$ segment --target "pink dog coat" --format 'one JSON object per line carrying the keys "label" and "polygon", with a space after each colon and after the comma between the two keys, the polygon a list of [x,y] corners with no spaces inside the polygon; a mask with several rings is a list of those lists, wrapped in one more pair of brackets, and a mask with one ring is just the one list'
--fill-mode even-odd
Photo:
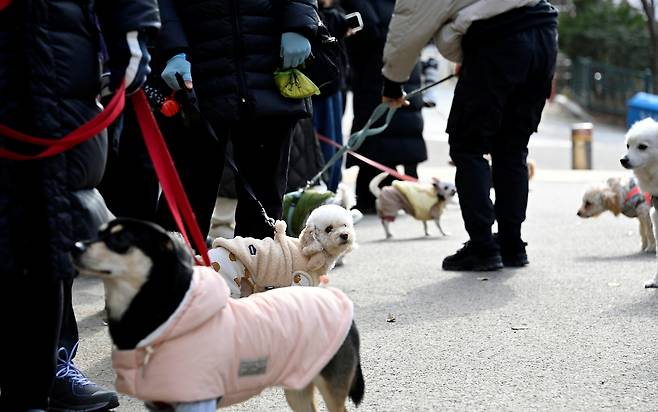
{"label": "pink dog coat", "polygon": [[113,367],[117,374],[116,387],[118,391],[145,401],[184,402],[221,398],[220,407],[243,401],[271,386],[278,386],[298,390],[307,386],[337,352],[349,332],[353,317],[353,304],[345,294],[335,288],[281,288],[240,299],[229,299],[229,290],[223,278],[210,268],[196,266],[191,285],[181,304],[168,320],[132,350],[114,350],[112,354]]}

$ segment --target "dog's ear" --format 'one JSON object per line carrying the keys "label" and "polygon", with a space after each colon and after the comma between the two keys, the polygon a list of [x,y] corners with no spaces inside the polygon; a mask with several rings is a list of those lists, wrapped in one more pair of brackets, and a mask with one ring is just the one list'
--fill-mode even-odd
{"label": "dog's ear", "polygon": [[606,209],[610,210],[615,216],[619,215],[621,212],[621,200],[617,192],[613,190],[605,190],[602,195],[603,203]]}
{"label": "dog's ear", "polygon": [[299,236],[301,249],[304,256],[310,256],[322,251],[323,247],[321,243],[317,240],[315,231],[316,231],[315,225],[307,223],[307,224],[302,231]]}

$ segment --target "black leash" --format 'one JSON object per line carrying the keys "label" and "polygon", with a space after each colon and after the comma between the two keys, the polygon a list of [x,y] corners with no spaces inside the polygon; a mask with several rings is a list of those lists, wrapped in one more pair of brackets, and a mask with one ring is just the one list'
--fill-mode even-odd
{"label": "black leash", "polygon": [[[188,89],[185,85],[182,76],[178,73],[176,73],[176,78],[184,96],[184,100],[183,105],[189,110],[190,108],[194,110],[195,114],[204,125],[205,128],[212,138],[221,143],[222,142],[217,135],[214,129],[210,123],[200,110],[197,97],[193,89]],[[224,156],[229,167],[233,172],[237,180],[239,180],[241,184],[252,200],[256,202],[260,209],[262,215],[268,225],[274,228],[275,222],[273,218],[269,217],[264,207],[255,194],[252,188],[241,173],[231,156],[225,151]]]}

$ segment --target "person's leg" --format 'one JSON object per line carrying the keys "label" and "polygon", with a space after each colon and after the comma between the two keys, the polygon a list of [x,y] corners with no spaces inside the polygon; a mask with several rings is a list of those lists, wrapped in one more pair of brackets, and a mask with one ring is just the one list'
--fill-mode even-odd
{"label": "person's leg", "polygon": [[[223,132],[225,125],[217,124],[213,125],[221,143],[214,139],[207,131],[201,122],[195,122],[187,128],[179,117],[160,119],[159,122],[185,191],[203,236],[208,233],[210,226],[210,221],[217,197],[217,193],[224,169],[224,154],[226,143],[226,136]],[[174,221],[165,198],[161,196],[158,204],[157,215],[157,222],[168,230],[175,231],[179,230]]]}
{"label": "person's leg", "polygon": [[97,187],[108,207],[117,216],[154,221],[159,192],[159,185],[138,124],[131,104],[128,99],[122,116],[122,120],[115,123],[108,131],[110,144],[105,172],[102,181]]}
{"label": "person's leg", "polygon": [[418,175],[417,170],[418,164],[416,163],[409,163],[403,165],[405,174],[412,177],[418,178]]}
{"label": "person's leg", "polygon": [[[340,92],[322,99],[314,99],[314,106],[313,123],[316,131],[320,134],[330,139],[334,142],[342,145],[342,98]],[[342,158],[334,163],[330,169],[330,177],[327,186],[328,190],[335,192],[342,177]],[[320,142],[320,146],[322,151],[325,162],[329,161],[336,152],[338,148],[328,143]]]}
{"label": "person's leg", "polygon": [[3,272],[0,276],[0,322],[3,332],[0,342],[0,353],[4,354],[0,374],[0,411],[23,411],[29,409],[47,409],[50,390],[55,376],[55,355],[57,348],[62,314],[63,284],[47,269],[51,237],[45,205],[47,200],[41,162],[18,162],[10,164],[0,160],[1,185],[5,197],[0,212],[5,232],[3,246],[9,249],[3,251],[12,257],[11,267],[15,267],[15,272]]}
{"label": "person's leg", "polygon": [[483,66],[484,57],[478,53],[466,54],[466,59],[455,91],[447,129],[449,134],[450,156],[456,167],[455,182],[459,196],[460,207],[466,230],[468,232],[471,246],[485,253],[490,253],[497,249],[491,233],[491,228],[495,220],[494,208],[490,196],[491,169],[488,163],[482,156],[490,151],[490,140],[499,127],[500,120],[496,109],[496,105],[501,105],[500,99],[491,90],[491,80]]}
{"label": "person's leg", "polygon": [[493,141],[492,152],[493,185],[496,192],[496,218],[498,222],[498,239],[505,262],[515,266],[522,266],[527,263],[524,244],[521,237],[521,226],[525,219],[528,199],[528,189],[527,148],[530,135],[536,131],[546,100],[550,94],[555,64],[556,47],[554,30],[547,28],[535,28],[517,36],[526,42],[526,48],[532,52],[533,58],[525,79],[508,98],[503,114],[503,119],[500,132]]}
{"label": "person's leg", "polygon": [[0,339],[0,351],[5,355],[0,373],[0,411],[23,411],[29,409],[47,409],[50,390],[55,376],[55,356],[58,340],[63,288],[61,282],[49,280],[46,273],[37,274],[19,274],[3,279],[0,289],[0,309],[3,331],[21,339]]}
{"label": "person's leg", "polygon": [[[289,157],[292,133],[296,120],[284,117],[238,122],[231,127],[231,140],[233,144],[235,162],[242,176],[250,186],[270,218],[280,219],[282,212],[282,199],[286,189]],[[238,202],[236,210],[236,219],[235,236],[263,238],[273,236],[273,229],[263,216],[260,208],[246,191],[239,177],[236,177],[236,189],[238,197]]]}
{"label": "person's leg", "polygon": [[237,200],[232,198],[222,197],[221,196],[217,198],[216,204],[211,219],[211,226],[208,235],[210,238],[214,239],[218,237],[227,238],[234,238],[235,218],[235,212],[237,204]]}
{"label": "person's leg", "polygon": [[87,378],[73,363],[73,359],[76,355],[79,345],[79,337],[77,324],[73,308],[72,295],[73,279],[62,281],[62,311],[60,335],[57,351],[55,377],[50,394],[50,408],[54,411],[102,411],[116,408],[119,404],[116,392],[103,388]]}
{"label": "person's leg", "polygon": [[[358,161],[359,170],[356,179],[355,192],[357,199],[357,203],[356,208],[365,214],[375,214],[375,196],[370,192],[369,185],[372,179],[379,174],[383,172],[359,160]],[[381,187],[390,185],[394,179],[390,175],[382,182]],[[384,165],[395,169],[395,165],[385,164]]]}

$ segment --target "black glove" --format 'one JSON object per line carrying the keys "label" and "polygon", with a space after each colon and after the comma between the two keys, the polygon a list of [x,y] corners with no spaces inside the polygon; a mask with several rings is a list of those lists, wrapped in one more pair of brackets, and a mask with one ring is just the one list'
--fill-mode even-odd
{"label": "black glove", "polygon": [[405,94],[403,88],[403,83],[393,82],[395,81],[390,80],[383,76],[383,82],[382,95],[385,97],[395,99],[402,97]]}
{"label": "black glove", "polygon": [[118,87],[121,82],[125,80],[126,92],[129,95],[135,92],[143,85],[150,70],[149,63],[151,58],[147,48],[147,34],[142,31],[131,31],[126,33],[124,37],[120,38],[108,43],[109,59],[108,66],[110,70],[110,88],[114,90]]}

